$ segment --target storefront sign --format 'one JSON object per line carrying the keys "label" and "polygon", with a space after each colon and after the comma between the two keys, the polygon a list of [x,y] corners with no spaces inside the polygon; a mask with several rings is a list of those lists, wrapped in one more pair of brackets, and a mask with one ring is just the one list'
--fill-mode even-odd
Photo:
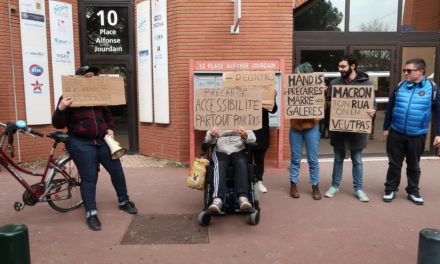
{"label": "storefront sign", "polygon": [[262,128],[261,93],[261,89],[252,89],[235,87],[233,88],[204,88],[196,89],[194,93],[194,127],[198,130],[208,130],[214,127],[221,129],[237,129],[241,127],[254,130]]}
{"label": "storefront sign", "polygon": [[137,44],[136,48],[137,58],[138,80],[139,98],[139,118],[140,122],[152,122],[153,118],[152,77],[151,37],[150,8],[150,1],[146,0],[136,5],[136,20]]}
{"label": "storefront sign", "polygon": [[153,52],[153,76],[154,98],[154,120],[156,123],[169,124],[169,99],[168,66],[168,46],[167,23],[167,0],[154,0],[152,3],[152,34],[153,38],[152,42]]}
{"label": "storefront sign", "polygon": [[50,88],[48,63],[47,46],[46,21],[45,16],[45,0],[20,0],[20,19],[21,39],[23,63],[24,88],[25,96],[26,120],[29,125],[50,124],[51,120]]}
{"label": "storefront sign", "polygon": [[274,103],[275,79],[275,71],[235,71],[233,72],[225,72],[223,75],[223,88],[237,87],[249,89],[261,89],[261,99],[263,108],[264,108],[270,111],[273,109]]}
{"label": "storefront sign", "polygon": [[61,75],[74,75],[75,71],[74,41],[73,36],[72,6],[72,4],[55,1],[49,1],[50,28],[51,36],[52,71],[54,90],[54,102],[55,108],[62,93]]}
{"label": "storefront sign", "polygon": [[128,9],[127,7],[107,7],[98,6],[94,7],[86,7],[87,35],[87,53],[91,55],[110,55],[129,54],[129,48]]}
{"label": "storefront sign", "polygon": [[307,74],[290,74],[285,76],[285,85],[287,92],[284,101],[285,110],[284,115],[286,119],[320,119],[324,118],[324,107],[325,103],[324,94],[324,75],[321,73],[311,73]]}
{"label": "storefront sign", "polygon": [[122,105],[126,104],[125,96],[124,79],[123,77],[115,77],[99,76],[88,78],[81,76],[62,76],[62,89],[64,97],[69,97],[73,99],[72,107],[87,106],[99,106]]}
{"label": "storefront sign", "polygon": [[374,87],[371,85],[364,86],[340,85],[333,85],[331,93],[332,98],[331,101],[330,123],[329,127],[330,131],[344,131],[348,132],[371,133],[372,125],[372,118],[367,114],[367,110],[373,108],[374,100]]}

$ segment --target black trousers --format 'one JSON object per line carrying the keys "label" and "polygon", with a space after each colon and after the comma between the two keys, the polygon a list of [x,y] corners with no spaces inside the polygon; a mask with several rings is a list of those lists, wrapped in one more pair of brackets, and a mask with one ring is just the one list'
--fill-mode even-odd
{"label": "black trousers", "polygon": [[212,157],[214,163],[213,178],[213,193],[212,198],[221,198],[224,202],[226,193],[226,182],[227,170],[231,163],[234,168],[234,175],[235,189],[236,193],[240,196],[248,196],[248,184],[247,157],[243,150],[229,155],[221,152],[214,151]]}
{"label": "black trousers", "polygon": [[265,166],[264,162],[265,160],[265,156],[267,149],[253,149],[252,152],[253,160],[256,166],[256,175],[257,181],[262,181]]}
{"label": "black trousers", "polygon": [[410,136],[396,132],[390,129],[386,144],[386,148],[389,161],[389,165],[385,185],[385,191],[398,191],[401,178],[401,172],[403,161],[406,157],[407,168],[406,173],[407,174],[408,184],[405,191],[409,194],[419,194],[419,183],[421,172],[419,164],[421,154],[423,153],[426,136],[426,134],[418,136]]}

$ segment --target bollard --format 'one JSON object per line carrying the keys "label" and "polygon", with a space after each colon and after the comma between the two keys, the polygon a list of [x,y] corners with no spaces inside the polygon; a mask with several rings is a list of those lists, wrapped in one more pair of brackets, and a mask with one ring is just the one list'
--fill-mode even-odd
{"label": "bollard", "polygon": [[26,225],[20,224],[9,224],[11,225],[0,226],[0,263],[15,264],[31,264],[30,255],[29,244],[28,229]]}
{"label": "bollard", "polygon": [[419,238],[418,258],[417,263],[420,264],[436,264],[440,263],[440,230],[435,229],[431,228],[425,228],[420,231]]}

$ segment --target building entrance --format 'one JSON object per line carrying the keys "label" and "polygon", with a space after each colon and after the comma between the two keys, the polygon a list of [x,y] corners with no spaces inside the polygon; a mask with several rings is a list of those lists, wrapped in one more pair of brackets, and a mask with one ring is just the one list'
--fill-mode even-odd
{"label": "building entrance", "polygon": [[101,69],[101,75],[108,76],[119,76],[124,77],[126,100],[126,105],[110,106],[116,126],[115,136],[117,141],[131,152],[138,152],[137,105],[137,96],[135,78],[135,58],[133,41],[134,37],[133,25],[134,21],[132,1],[120,1],[116,2],[108,1],[80,1],[79,8],[81,43],[81,60],[83,65],[95,66]]}

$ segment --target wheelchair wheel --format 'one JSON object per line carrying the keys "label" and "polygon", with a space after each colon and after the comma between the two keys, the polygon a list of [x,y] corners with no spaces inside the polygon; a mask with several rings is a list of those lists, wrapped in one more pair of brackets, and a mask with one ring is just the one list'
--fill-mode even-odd
{"label": "wheelchair wheel", "polygon": [[211,219],[211,215],[208,214],[204,211],[203,211],[199,213],[198,217],[198,221],[201,226],[208,226],[210,223]]}
{"label": "wheelchair wheel", "polygon": [[252,225],[258,225],[260,218],[260,211],[256,210],[254,211],[256,212],[251,213],[249,217],[249,223]]}

